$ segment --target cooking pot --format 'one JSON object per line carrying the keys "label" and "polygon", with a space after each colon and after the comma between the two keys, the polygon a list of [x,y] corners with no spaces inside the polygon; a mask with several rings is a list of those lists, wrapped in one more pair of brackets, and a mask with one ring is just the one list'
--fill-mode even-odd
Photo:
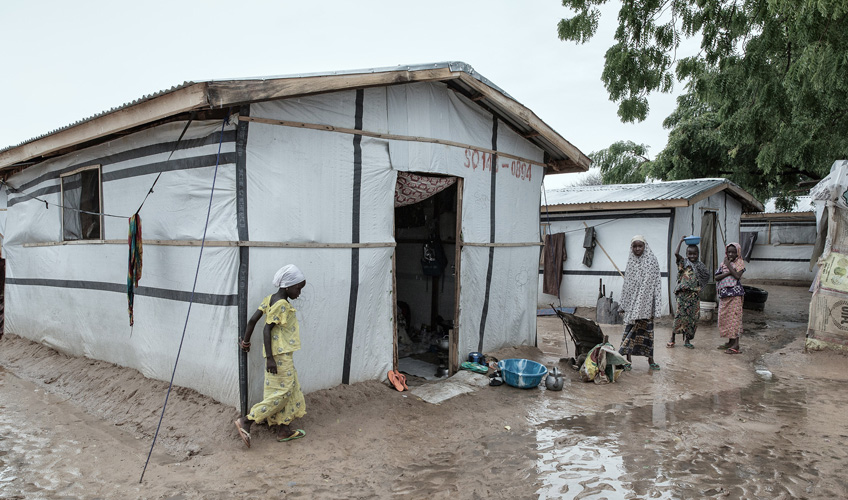
{"label": "cooking pot", "polygon": [[445,335],[439,342],[439,347],[443,350],[448,350],[449,348],[449,335]]}

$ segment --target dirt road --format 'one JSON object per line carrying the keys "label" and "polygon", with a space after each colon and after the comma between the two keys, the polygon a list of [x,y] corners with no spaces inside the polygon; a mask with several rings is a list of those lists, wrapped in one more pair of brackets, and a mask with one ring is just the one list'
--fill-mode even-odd
{"label": "dirt road", "polygon": [[[110,364],[66,356],[9,334],[0,341],[0,498],[238,498],[260,496],[275,498],[769,498],[848,498],[848,483],[842,479],[846,433],[842,420],[848,396],[842,385],[848,380],[847,357],[825,353],[802,353],[809,294],[802,288],[771,286],[765,312],[746,311],[741,355],[727,355],[715,348],[720,342],[715,326],[701,325],[692,350],[664,348],[670,319],[659,322],[655,356],[663,370],[650,372],[644,359],[634,358],[634,369],[613,385],[582,384],[576,373],[565,367],[566,385],[562,392],[487,386],[435,406],[376,382],[339,387],[307,395],[308,414],[301,422],[307,438],[278,444],[266,429],[255,428],[253,448],[246,449],[233,431],[234,411],[186,389],[173,392],[159,439],[142,484],[139,479],[165,395],[166,385]],[[556,318],[539,319],[539,347],[508,348],[494,354],[500,358],[525,357],[553,366],[566,354],[562,325]],[[603,327],[616,344],[621,327]]]}

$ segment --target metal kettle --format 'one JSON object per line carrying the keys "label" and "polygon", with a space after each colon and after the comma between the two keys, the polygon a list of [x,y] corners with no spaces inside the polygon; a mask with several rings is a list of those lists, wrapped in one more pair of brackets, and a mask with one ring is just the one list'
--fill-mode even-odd
{"label": "metal kettle", "polygon": [[545,385],[548,390],[559,391],[563,390],[564,380],[562,376],[557,367],[553,367],[545,379]]}

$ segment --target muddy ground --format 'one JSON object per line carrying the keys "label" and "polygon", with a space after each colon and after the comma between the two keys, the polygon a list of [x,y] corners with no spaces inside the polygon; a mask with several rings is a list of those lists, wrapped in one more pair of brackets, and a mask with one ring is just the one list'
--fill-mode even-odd
{"label": "muddy ground", "polygon": [[[492,354],[501,358],[525,357],[564,369],[567,381],[562,392],[487,386],[435,406],[376,382],[343,386],[307,395],[308,414],[300,423],[307,438],[278,444],[266,428],[254,427],[253,448],[246,449],[231,426],[237,412],[186,389],[173,391],[160,436],[143,480],[139,483],[167,386],[111,364],[67,356],[9,334],[0,341],[0,498],[140,498],[173,499],[262,497],[271,498],[665,498],[847,498],[848,486],[841,469],[846,462],[844,414],[848,398],[848,358],[838,354],[802,352],[810,293],[800,287],[764,286],[770,293],[764,312],[745,311],[742,355],[727,355],[715,348],[721,343],[714,325],[700,325],[693,350],[665,347],[671,319],[659,321],[655,358],[663,370],[650,372],[644,358],[634,358],[634,369],[609,386],[585,383],[559,359],[567,355],[562,323],[556,318],[539,318],[539,347],[508,348]],[[621,327],[603,326],[617,345]]]}

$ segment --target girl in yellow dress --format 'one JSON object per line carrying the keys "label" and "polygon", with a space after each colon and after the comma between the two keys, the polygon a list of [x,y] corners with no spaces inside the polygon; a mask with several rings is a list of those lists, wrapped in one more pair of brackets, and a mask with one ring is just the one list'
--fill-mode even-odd
{"label": "girl in yellow dress", "polygon": [[250,448],[250,430],[252,423],[265,423],[276,428],[277,441],[288,441],[306,436],[302,429],[291,430],[290,423],[306,414],[305,401],[293,362],[292,353],[301,348],[298,322],[295,309],[289,302],[299,297],[306,281],[301,271],[295,265],[287,265],[278,270],[273,281],[274,286],[278,288],[277,292],[266,297],[248,322],[243,338],[239,342],[240,346],[246,353],[250,347],[249,341],[256,323],[265,315],[263,355],[266,361],[263,400],[252,407],[248,414],[236,419],[234,423],[242,440]]}

